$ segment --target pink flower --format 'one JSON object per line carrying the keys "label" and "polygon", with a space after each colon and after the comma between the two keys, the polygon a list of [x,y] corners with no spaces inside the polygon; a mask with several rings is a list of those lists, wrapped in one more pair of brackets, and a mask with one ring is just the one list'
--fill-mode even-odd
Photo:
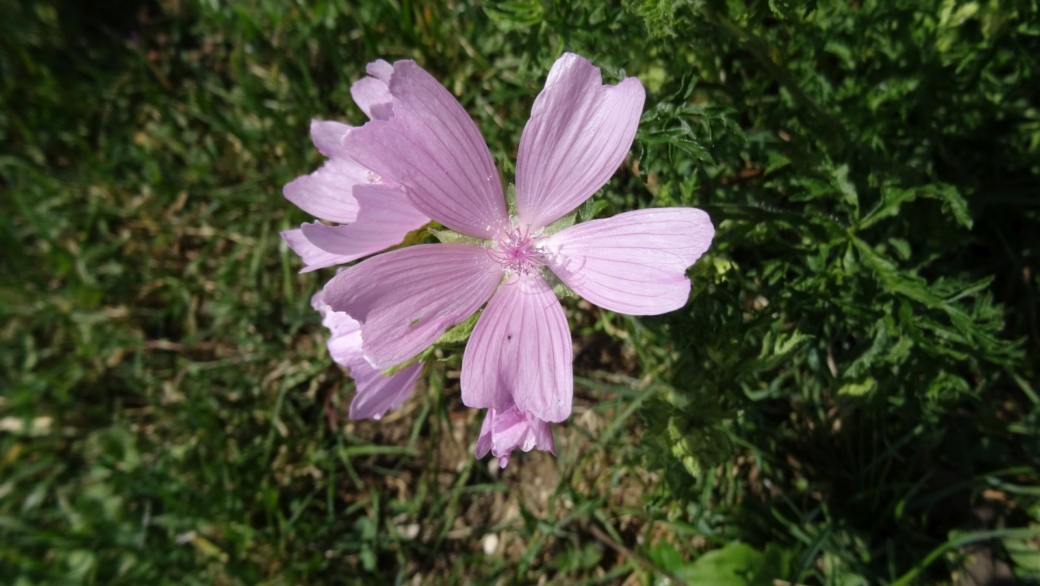
{"label": "pink flower", "polygon": [[[629,77],[615,86],[603,85],[598,68],[577,55],[567,53],[554,64],[521,138],[517,163],[516,216],[510,216],[492,158],[476,126],[452,95],[411,60],[394,63],[388,84],[394,115],[346,132],[339,146],[346,155],[381,176],[393,176],[417,211],[457,232],[481,240],[482,244],[433,244],[413,246],[375,256],[341,272],[324,288],[324,299],[334,310],[346,312],[361,323],[364,356],[375,368],[385,368],[417,356],[448,328],[465,320],[487,302],[463,354],[461,383],[464,404],[489,409],[492,448],[498,428],[500,460],[506,445],[527,446],[530,441],[512,442],[495,422],[508,411],[534,429],[546,422],[563,422],[571,412],[573,388],[571,339],[564,311],[544,276],[550,271],[581,296],[605,309],[637,315],[654,315],[678,309],[686,303],[691,286],[684,272],[709,247],[714,231],[705,212],[690,208],[646,209],[583,223],[552,234],[546,227],[575,209],[608,181],[628,152],[639,121],[645,94],[638,80]],[[536,439],[534,446],[550,445]]]}
{"label": "pink flower", "polygon": [[[402,188],[387,174],[381,176],[360,165],[343,150],[340,140],[352,127],[338,122],[311,121],[311,135],[315,146],[329,159],[319,170],[290,182],[283,190],[285,197],[302,209],[318,217],[343,224],[339,226],[329,226],[319,223],[305,223],[298,229],[281,232],[283,239],[304,261],[304,272],[349,262],[399,244],[408,232],[419,228],[430,221],[409,203]],[[387,410],[398,407],[412,391],[422,369],[422,364],[412,365],[389,377],[372,367],[362,356],[360,324],[344,313],[333,311],[323,303],[320,292],[312,298],[312,305],[323,316],[323,323],[331,332],[328,349],[334,361],[348,369],[356,384],[357,395],[351,404],[349,414],[352,419],[381,418]],[[386,61],[376,61],[368,65],[369,76],[358,81],[351,87],[351,93],[359,107],[372,119],[389,119],[392,115],[392,97],[387,86],[393,68]]]}
{"label": "pink flower", "polygon": [[329,354],[335,362],[350,370],[351,377],[355,380],[357,393],[350,406],[349,415],[350,419],[380,419],[388,410],[398,408],[413,391],[416,382],[422,371],[422,363],[411,365],[390,376],[386,376],[369,364],[362,355],[361,325],[344,313],[332,311],[321,299],[321,291],[312,297],[312,305],[322,316],[324,325],[331,333],[328,345]]}
{"label": "pink flower", "polygon": [[489,409],[482,426],[475,450],[477,458],[482,458],[490,451],[499,461],[500,468],[505,468],[509,461],[511,453],[515,448],[527,452],[534,448],[550,452],[555,456],[555,445],[550,424],[539,419],[513,406],[501,411],[493,408]]}
{"label": "pink flower", "polygon": [[[283,193],[287,199],[311,215],[345,225],[329,226],[319,223],[305,223],[298,229],[283,231],[280,236],[304,261],[304,272],[350,262],[400,243],[408,233],[428,223],[429,219],[415,209],[389,173],[378,174],[361,165],[344,151],[340,141],[352,128],[339,122],[313,120],[311,124],[311,138],[318,150],[329,159],[322,167],[310,175],[300,177],[284,186]],[[391,64],[381,60],[368,64],[369,76],[352,84],[351,93],[358,106],[373,120],[386,120],[392,116],[392,97],[387,86],[392,72]]]}

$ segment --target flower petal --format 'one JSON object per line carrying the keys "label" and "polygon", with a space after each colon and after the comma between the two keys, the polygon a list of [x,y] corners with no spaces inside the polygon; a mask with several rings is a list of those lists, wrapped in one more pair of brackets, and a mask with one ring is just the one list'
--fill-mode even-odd
{"label": "flower petal", "polygon": [[387,120],[393,116],[393,99],[390,93],[387,83],[374,77],[365,77],[354,82],[350,89],[352,97],[362,111],[371,119]]}
{"label": "flower petal", "polygon": [[542,420],[556,422],[565,420],[570,415],[573,392],[572,361],[573,351],[569,328],[561,305],[544,280],[537,274],[521,277],[514,276],[500,287],[478,320],[463,355],[461,381],[463,403],[471,407],[506,409],[515,402],[516,406]]}
{"label": "flower petal", "polygon": [[324,290],[324,300],[336,311],[344,311],[362,323],[365,358],[376,368],[385,369],[414,357],[434,342],[450,327],[468,318],[491,296],[501,279],[501,267],[489,259],[485,249],[476,246],[457,244],[430,244],[406,247],[370,258],[341,272],[328,283]]}
{"label": "flower petal", "polygon": [[509,462],[511,452],[516,449],[527,452],[535,448],[556,454],[551,424],[522,411],[514,405],[506,409],[502,410],[492,408],[488,409],[475,450],[477,458],[482,458],[490,451],[499,461],[500,468],[505,468]]}
{"label": "flower petal", "polygon": [[358,209],[357,201],[352,194],[353,185],[365,184],[375,179],[367,170],[348,159],[337,158],[326,161],[322,167],[309,175],[301,176],[284,186],[283,193],[286,198],[303,210],[316,217],[341,223],[350,223],[356,220]]}
{"label": "flower petal", "polygon": [[402,242],[408,233],[425,225],[429,220],[414,208],[401,190],[383,185],[356,185],[353,192],[359,206],[357,220],[350,225],[328,226],[318,223],[306,224],[302,227],[304,235],[314,245],[323,250],[354,260],[378,252]]}
{"label": "flower petal", "polygon": [[323,291],[319,291],[311,297],[311,305],[322,316],[322,325],[330,331],[330,336],[327,344],[330,355],[334,362],[346,368],[359,361],[363,361],[360,324],[345,313],[332,311],[330,307],[322,301]]}
{"label": "flower petal", "polygon": [[580,56],[566,52],[552,67],[544,88],[535,101],[530,118],[522,134],[517,161],[516,191],[519,220],[534,230],[544,227],[575,209],[606,183],[619,167],[630,148],[638,125],[645,97],[643,88],[637,78],[627,78],[615,86],[603,85],[599,69]]}
{"label": "flower petal", "polygon": [[412,365],[390,376],[386,376],[367,363],[362,354],[361,324],[345,313],[332,311],[322,300],[322,292],[318,292],[312,299],[312,305],[322,316],[324,326],[330,330],[328,349],[333,360],[350,371],[357,393],[350,406],[349,415],[351,419],[379,419],[389,410],[399,407],[411,393],[422,370],[422,363]]}
{"label": "flower petal", "polygon": [[316,246],[308,240],[302,229],[281,231],[281,236],[286,243],[303,261],[305,266],[300,272],[304,273],[313,271],[318,269],[346,263],[356,259],[328,252]]}
{"label": "flower petal", "polygon": [[388,62],[379,58],[378,60],[369,63],[366,67],[366,72],[371,76],[387,84],[389,84],[393,71],[393,66]]}
{"label": "flower petal", "polygon": [[492,435],[493,421],[495,413],[495,409],[488,409],[479,434],[475,449],[475,454],[478,459],[482,458],[492,449]]}
{"label": "flower petal", "polygon": [[347,153],[365,167],[404,186],[415,207],[427,216],[456,231],[476,237],[489,238],[493,229],[508,219],[500,181],[487,147],[473,121],[453,96],[431,76],[412,61],[395,62],[389,87],[393,98],[393,117],[389,120],[374,120],[348,133],[343,144]]}
{"label": "flower petal", "polygon": [[592,303],[609,310],[636,315],[655,315],[681,308],[687,301],[691,285],[684,271],[707,250],[715,233],[707,213],[695,208],[656,208],[623,213],[610,218],[581,223],[549,237],[542,246],[548,266],[569,287]]}
{"label": "flower petal", "polygon": [[311,120],[310,131],[311,139],[315,146],[325,157],[332,158],[347,158],[344,150],[342,144],[343,139],[352,127],[341,122],[317,120]]}
{"label": "flower petal", "polygon": [[355,380],[357,393],[350,405],[349,414],[350,419],[380,419],[389,410],[398,408],[410,396],[423,369],[421,362],[409,366],[389,376],[384,375],[365,361],[365,359],[351,364],[350,373]]}

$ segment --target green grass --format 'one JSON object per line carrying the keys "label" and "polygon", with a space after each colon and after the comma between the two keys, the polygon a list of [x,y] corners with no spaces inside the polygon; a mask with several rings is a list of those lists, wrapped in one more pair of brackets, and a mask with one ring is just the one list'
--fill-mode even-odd
{"label": "green grass", "polygon": [[[988,562],[1026,582],[1040,580],[1040,412],[1036,366],[1040,361],[1040,93],[1040,8],[1029,0],[824,2],[623,0],[468,2],[109,2],[13,1],[0,21],[0,580],[13,584],[585,583],[854,584],[947,583],[976,576]],[[608,80],[637,75],[648,89],[647,107],[631,157],[590,208],[598,217],[647,206],[694,205],[710,212],[718,230],[713,248],[690,272],[695,291],[686,309],[642,320],[565,302],[576,343],[575,415],[557,430],[558,455],[518,454],[504,472],[471,456],[481,417],[460,404],[457,355],[432,363],[416,396],[381,422],[349,422],[344,415],[353,385],[326,356],[324,331],[308,300],[333,271],[304,275],[277,232],[309,219],[280,196],[281,186],[321,161],[306,134],[311,117],[364,122],[348,91],[370,60],[414,58],[447,86],[476,120],[498,165],[511,177],[520,133],[550,65],[563,50],[578,51],[602,67]]]}

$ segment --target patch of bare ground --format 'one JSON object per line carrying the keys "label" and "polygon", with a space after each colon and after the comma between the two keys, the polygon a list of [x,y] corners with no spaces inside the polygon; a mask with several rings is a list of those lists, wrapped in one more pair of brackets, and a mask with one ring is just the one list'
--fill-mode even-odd
{"label": "patch of bare ground", "polygon": [[[656,476],[631,463],[623,446],[633,443],[639,432],[635,418],[606,446],[598,441],[615,419],[618,409],[607,404],[616,397],[598,390],[576,387],[574,413],[564,424],[554,426],[557,456],[541,451],[514,452],[507,468],[501,470],[493,457],[476,460],[474,451],[484,413],[464,406],[459,395],[458,371],[435,363],[430,380],[444,376],[443,391],[423,383],[404,405],[379,421],[348,421],[344,413],[350,397],[337,399],[339,432],[360,442],[399,447],[408,446],[413,433],[419,429],[414,445],[417,456],[372,455],[357,466],[366,487],[364,491],[345,481],[339,492],[346,501],[362,503],[373,485],[396,503],[417,503],[391,519],[394,533],[439,551],[440,555],[409,559],[408,570],[414,583],[444,583],[458,579],[457,572],[466,559],[473,569],[472,557],[484,555],[500,569],[491,575],[467,577],[499,583],[523,582],[525,575],[554,576],[555,558],[568,547],[590,545],[602,554],[598,565],[588,570],[588,578],[601,576],[627,562],[648,563],[633,550],[642,542],[647,519],[641,512],[645,492],[656,483]],[[626,343],[599,332],[575,338],[576,370],[584,374],[600,371],[638,373],[635,356]],[[377,474],[365,474],[366,467],[383,469]],[[654,529],[655,540],[669,531]]]}

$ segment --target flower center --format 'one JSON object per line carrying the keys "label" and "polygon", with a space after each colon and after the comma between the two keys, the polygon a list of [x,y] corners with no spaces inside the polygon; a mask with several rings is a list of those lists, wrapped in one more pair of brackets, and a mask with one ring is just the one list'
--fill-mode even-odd
{"label": "flower center", "polygon": [[543,265],[542,252],[539,246],[540,237],[531,235],[529,228],[514,228],[502,231],[488,250],[488,254],[490,258],[502,265],[503,269],[524,275]]}

